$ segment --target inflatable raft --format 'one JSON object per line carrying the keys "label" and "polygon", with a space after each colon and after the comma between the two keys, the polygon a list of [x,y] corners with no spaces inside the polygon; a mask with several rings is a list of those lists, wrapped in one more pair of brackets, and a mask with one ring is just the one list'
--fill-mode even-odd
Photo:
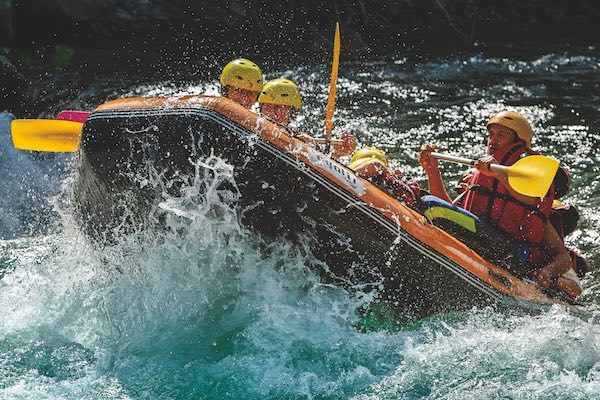
{"label": "inflatable raft", "polygon": [[376,291],[380,299],[393,306],[396,310],[416,315],[463,309],[495,303],[525,307],[549,305],[560,301],[543,293],[533,284],[518,278],[507,269],[486,259],[464,243],[434,225],[421,213],[404,205],[338,162],[293,137],[288,130],[246,110],[232,101],[219,97],[192,96],[172,98],[132,98],[108,102],[94,111],[84,123],[78,175],[74,193],[79,215],[88,233],[97,239],[110,240],[110,232],[127,221],[127,215],[143,215],[161,200],[162,191],[177,192],[177,185],[159,189],[143,187],[135,182],[150,164],[164,179],[193,173],[194,161],[215,155],[233,166],[241,223],[265,238],[283,238],[301,243],[318,261],[324,278],[349,288]]}

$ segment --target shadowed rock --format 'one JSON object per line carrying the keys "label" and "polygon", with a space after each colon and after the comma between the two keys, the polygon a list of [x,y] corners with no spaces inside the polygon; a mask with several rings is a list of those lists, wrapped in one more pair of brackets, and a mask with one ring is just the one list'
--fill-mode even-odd
{"label": "shadowed rock", "polygon": [[16,69],[6,57],[0,55],[0,82],[3,82],[0,86],[0,111],[18,112],[27,109],[36,96],[36,90],[30,81]]}
{"label": "shadowed rock", "polygon": [[12,0],[0,0],[0,45],[9,43],[13,40],[14,32],[13,34],[12,15]]}
{"label": "shadowed rock", "polygon": [[340,21],[346,49],[369,53],[396,49],[400,46],[424,45],[463,48],[477,42],[509,44],[519,44],[525,39],[538,42],[578,40],[587,42],[600,40],[600,3],[594,0],[542,0],[535,2],[508,0],[493,2],[482,0],[364,0],[323,2],[319,0],[291,0],[287,2],[266,2],[262,0],[187,1],[179,0],[108,0],[100,2],[89,0],[23,0],[14,5],[15,40],[26,40],[76,42],[119,48],[132,41],[138,46],[150,47],[158,39],[162,45],[180,46],[185,43],[184,47],[213,45],[247,48],[258,47],[307,54],[312,53],[331,41],[333,25]]}

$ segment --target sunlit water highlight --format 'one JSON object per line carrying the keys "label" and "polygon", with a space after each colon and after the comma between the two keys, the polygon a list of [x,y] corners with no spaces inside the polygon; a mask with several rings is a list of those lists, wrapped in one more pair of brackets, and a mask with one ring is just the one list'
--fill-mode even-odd
{"label": "sunlit water highlight", "polygon": [[[600,391],[600,326],[597,322],[598,275],[596,271],[584,280],[591,319],[582,320],[560,306],[540,315],[502,313],[489,309],[435,316],[411,323],[381,324],[382,329],[369,330],[356,310],[365,301],[364,296],[322,283],[309,267],[311,261],[287,242],[265,243],[238,224],[235,193],[220,193],[218,182],[231,180],[231,171],[221,159],[198,160],[197,176],[191,177],[180,197],[167,197],[152,213],[165,219],[167,229],[150,224],[135,232],[121,235],[116,243],[100,248],[82,234],[70,210],[70,156],[37,156],[16,152],[6,145],[10,115],[0,116],[0,333],[0,399],[187,398],[351,398],[362,399],[431,398],[478,399],[501,398],[546,399],[597,398]],[[450,152],[473,158],[483,151],[483,123],[494,112],[508,105],[528,115],[543,134],[536,138],[535,147],[562,160],[572,171],[574,183],[567,200],[577,205],[582,215],[579,230],[568,240],[598,266],[600,224],[598,174],[600,67],[598,57],[551,54],[534,60],[491,59],[478,56],[433,61],[355,62],[345,67],[339,86],[337,125],[355,132],[362,144],[376,144],[389,152],[408,175],[424,178],[414,156],[422,142],[434,141]],[[327,73],[322,66],[308,66],[274,73],[269,78],[285,75],[301,84],[305,106],[296,123],[300,129],[315,134],[321,129]],[[126,95],[169,95],[218,91],[213,79],[191,85],[172,82],[133,88]],[[443,165],[446,176],[455,178],[461,167]]]}

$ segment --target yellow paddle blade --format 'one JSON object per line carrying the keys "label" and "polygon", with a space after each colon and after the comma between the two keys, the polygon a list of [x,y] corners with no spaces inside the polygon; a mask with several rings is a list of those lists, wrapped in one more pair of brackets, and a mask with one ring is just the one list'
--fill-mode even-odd
{"label": "yellow paddle blade", "polygon": [[58,120],[29,119],[31,120],[13,120],[11,124],[11,128],[13,143],[14,147],[18,149],[48,152],[76,152],[79,148],[79,144],[83,124],[78,122]]}
{"label": "yellow paddle blade", "polygon": [[508,182],[512,189],[521,194],[532,197],[545,197],[552,184],[559,166],[560,162],[554,158],[538,155],[533,155],[521,159],[511,166],[505,168],[508,178]]}
{"label": "yellow paddle blade", "polygon": [[328,99],[327,103],[326,118],[325,120],[326,124],[326,137],[328,140],[331,136],[331,132],[333,128],[333,116],[335,107],[336,89],[337,80],[338,76],[338,72],[340,49],[340,38],[339,23],[336,23],[336,27],[334,39],[334,43],[333,58],[331,78],[330,82]]}

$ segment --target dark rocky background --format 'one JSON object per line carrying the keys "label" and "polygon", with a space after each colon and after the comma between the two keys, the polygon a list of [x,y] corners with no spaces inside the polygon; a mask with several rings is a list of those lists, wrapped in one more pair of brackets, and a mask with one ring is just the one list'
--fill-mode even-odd
{"label": "dark rocky background", "polygon": [[244,55],[267,67],[330,61],[334,23],[341,23],[343,58],[360,57],[374,59],[401,54],[423,57],[467,51],[493,52],[508,48],[537,52],[544,48],[568,48],[572,46],[596,46],[600,39],[600,2],[596,0],[343,0],[320,1],[316,0],[263,1],[259,0],[188,1],[180,0],[0,0],[0,110],[34,114],[56,99],[75,93],[83,85],[89,85],[90,77],[101,77],[105,82],[113,80],[116,86],[125,79],[151,80],[163,76],[193,79],[206,71],[218,68],[230,59]]}

